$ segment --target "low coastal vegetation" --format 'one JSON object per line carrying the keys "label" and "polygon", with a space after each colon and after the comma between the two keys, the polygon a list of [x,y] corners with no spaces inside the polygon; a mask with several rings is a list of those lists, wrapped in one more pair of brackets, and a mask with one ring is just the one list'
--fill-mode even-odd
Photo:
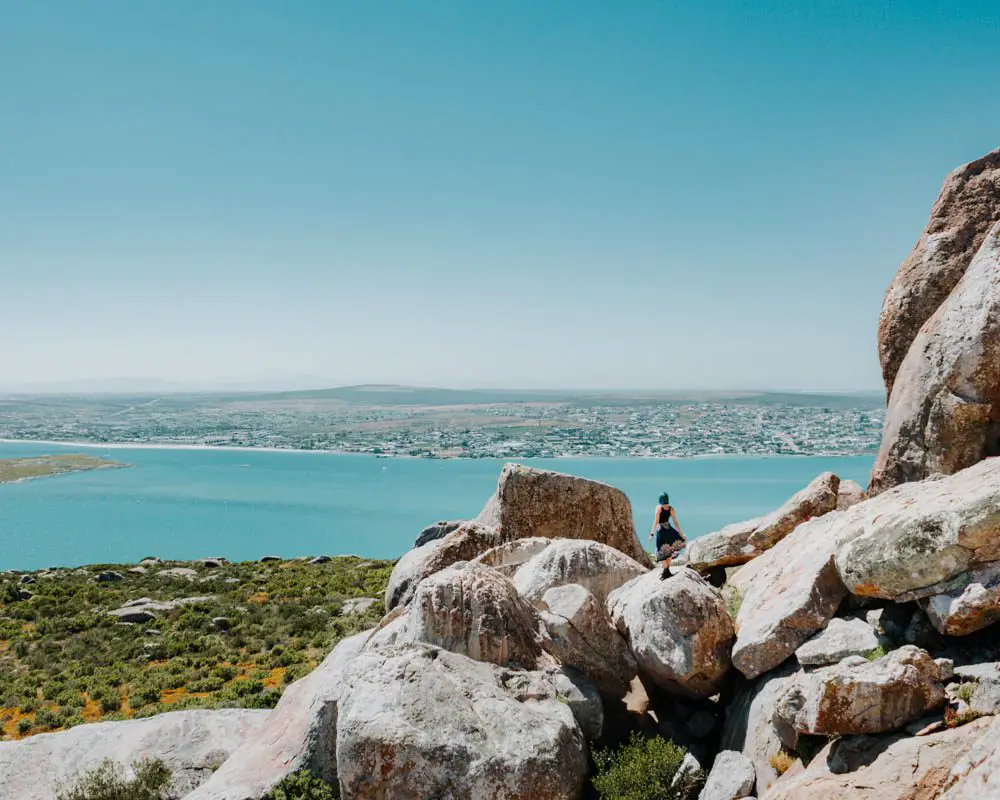
{"label": "low coastal vegetation", "polygon": [[96,767],[79,776],[58,794],[57,800],[163,800],[171,783],[171,774],[165,763],[158,759],[151,759],[135,762],[132,766],[132,776],[127,775],[122,766],[111,760],[105,760]]}
{"label": "low coastal vegetation", "polygon": [[53,476],[72,472],[125,467],[129,465],[107,459],[80,454],[64,454],[33,457],[0,459],[0,484]]}
{"label": "low coastal vegetation", "polygon": [[[141,565],[103,565],[0,576],[0,671],[5,677],[0,694],[0,728],[4,738],[15,739],[36,733],[67,728],[84,722],[145,716],[180,708],[221,707],[269,708],[274,706],[286,685],[311,671],[341,638],[374,626],[383,613],[382,595],[393,563],[348,558],[232,563],[211,559],[189,563],[148,561]],[[129,603],[135,614],[121,611]]]}
{"label": "low coastal vegetation", "polygon": [[700,770],[677,776],[687,751],[670,740],[657,737],[643,738],[634,732],[628,742],[616,749],[601,750],[594,753],[596,772],[592,779],[593,786],[602,800],[680,800],[697,795],[705,776]]}

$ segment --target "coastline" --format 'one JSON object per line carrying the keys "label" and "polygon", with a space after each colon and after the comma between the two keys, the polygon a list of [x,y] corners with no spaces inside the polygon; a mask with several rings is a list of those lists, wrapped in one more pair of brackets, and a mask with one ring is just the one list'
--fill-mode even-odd
{"label": "coastline", "polygon": [[457,456],[415,456],[404,454],[377,454],[343,450],[270,447],[254,447],[227,445],[156,443],[104,442],[0,438],[0,444],[25,444],[76,448],[81,447],[99,449],[132,449],[198,451],[222,451],[248,453],[257,452],[332,455],[368,458],[452,461],[496,461],[581,460],[647,460],[656,461],[716,459],[826,458],[874,456],[875,452],[830,453],[826,452],[808,453],[770,453],[764,454],[742,453],[715,453],[688,455],[585,455],[531,456],[497,456],[479,457]]}

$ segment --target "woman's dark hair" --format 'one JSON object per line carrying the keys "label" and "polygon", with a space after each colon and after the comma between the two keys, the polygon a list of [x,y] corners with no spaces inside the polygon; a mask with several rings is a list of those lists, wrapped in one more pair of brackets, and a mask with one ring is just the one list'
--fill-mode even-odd
{"label": "woman's dark hair", "polygon": [[669,497],[668,493],[664,492],[659,497],[659,504],[664,506],[669,504]]}

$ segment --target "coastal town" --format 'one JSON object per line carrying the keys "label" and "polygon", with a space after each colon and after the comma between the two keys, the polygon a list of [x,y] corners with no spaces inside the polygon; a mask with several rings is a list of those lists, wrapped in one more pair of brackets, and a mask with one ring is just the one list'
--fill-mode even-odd
{"label": "coastal town", "polygon": [[885,414],[880,399],[848,396],[817,398],[787,395],[677,400],[619,397],[535,400],[519,402],[371,404],[316,398],[220,398],[206,395],[194,397],[112,398],[7,398],[0,401],[0,439],[184,446],[296,449],[431,458],[676,457],[723,455],[847,455],[870,452],[877,447]]}

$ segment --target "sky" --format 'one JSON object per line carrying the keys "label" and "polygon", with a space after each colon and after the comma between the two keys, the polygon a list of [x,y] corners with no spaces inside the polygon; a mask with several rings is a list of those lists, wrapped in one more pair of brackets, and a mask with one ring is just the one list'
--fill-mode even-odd
{"label": "sky", "polygon": [[156,385],[193,388],[394,383],[464,387],[867,390],[879,388],[876,322],[885,287],[917,239],[946,172],[1000,145],[1000,6],[995,0],[608,2],[251,2],[182,1],[163,3],[0,1],[0,388]]}

